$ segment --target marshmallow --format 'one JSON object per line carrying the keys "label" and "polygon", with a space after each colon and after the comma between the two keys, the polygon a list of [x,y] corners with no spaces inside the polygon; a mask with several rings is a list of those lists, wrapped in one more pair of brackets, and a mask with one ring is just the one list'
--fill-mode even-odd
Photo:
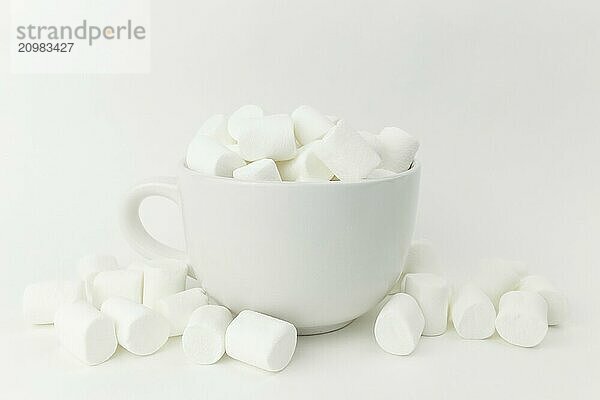
{"label": "marshmallow", "polygon": [[311,142],[322,138],[335,124],[328,118],[310,106],[303,105],[294,110],[291,116],[293,122],[295,135],[299,143],[305,145]]}
{"label": "marshmallow", "polygon": [[484,260],[480,263],[480,271],[474,278],[473,283],[481,288],[485,294],[489,297],[496,308],[497,308],[500,297],[505,293],[516,289],[520,277],[518,271],[523,269],[522,263],[518,262],[496,259]]}
{"label": "marshmallow", "polygon": [[222,114],[218,114],[212,116],[206,120],[198,130],[198,134],[208,136],[213,138],[217,140],[222,144],[227,145],[236,143],[235,141],[230,135],[228,129],[228,120],[226,116]]}
{"label": "marshmallow", "polygon": [[234,139],[239,140],[240,129],[240,125],[243,125],[245,120],[249,118],[262,118],[264,115],[263,109],[258,106],[254,105],[244,105],[237,110],[229,117],[228,122],[228,129],[229,133]]}
{"label": "marshmallow", "polygon": [[134,264],[130,268],[143,270],[143,304],[154,309],[155,302],[162,298],[185,290],[186,279],[188,268],[183,261],[167,259],[161,259],[159,260],[152,260]]}
{"label": "marshmallow", "polygon": [[413,297],[419,305],[423,313],[425,320],[425,326],[423,332],[423,336],[435,336],[443,334],[447,329],[449,293],[449,288],[445,279],[434,274],[426,273],[412,273],[405,276],[405,292]]}
{"label": "marshmallow", "polygon": [[287,161],[281,161],[277,163],[281,177],[286,181],[316,181],[321,180],[328,181],[333,177],[333,173],[327,168],[315,154],[314,151],[321,141],[314,141],[298,149],[296,157]]}
{"label": "marshmallow", "polygon": [[214,305],[205,305],[195,310],[190,317],[182,337],[182,345],[184,352],[191,361],[200,364],[212,364],[218,361],[222,357],[225,352],[225,337],[227,328],[232,320],[232,314],[228,309],[222,306]]}
{"label": "marshmallow", "polygon": [[563,293],[559,292],[549,280],[541,276],[531,275],[522,278],[518,285],[518,290],[536,292],[544,298],[548,306],[548,312],[547,319],[550,326],[561,324],[564,320],[568,312],[568,303],[566,298]]}
{"label": "marshmallow", "polygon": [[[405,260],[403,268],[402,277],[403,277],[410,273],[432,273],[442,275],[442,269],[438,260],[434,247],[430,241],[426,239],[421,239],[412,241]],[[400,278],[389,293],[394,293],[403,292],[405,283],[404,279]]]}
{"label": "marshmallow", "polygon": [[451,308],[452,321],[457,332],[463,339],[485,339],[493,335],[495,328],[495,324],[496,312],[494,306],[488,296],[479,288],[473,285],[463,285],[453,296]]}
{"label": "marshmallow", "polygon": [[32,324],[52,324],[54,321],[55,312],[62,304],[80,301],[85,301],[84,286],[82,282],[76,281],[47,281],[28,285],[25,289],[23,296],[23,312],[25,320]]}
{"label": "marshmallow", "polygon": [[544,338],[548,329],[548,324],[547,315],[548,307],[546,302],[542,296],[535,292],[525,291],[511,291],[502,295],[499,304],[499,308],[495,323],[496,329],[499,335],[506,341],[511,344],[523,347],[533,347],[539,344]]}
{"label": "marshmallow", "polygon": [[379,154],[382,161],[380,167],[381,168],[397,172],[403,172],[409,169],[414,160],[415,155],[419,147],[419,141],[399,128],[391,127],[386,127],[379,133],[378,138],[381,144]]}
{"label": "marshmallow", "polygon": [[186,276],[185,290],[187,290],[195,288],[199,288],[203,289],[201,281],[199,279],[195,279],[188,276],[187,278]]}
{"label": "marshmallow", "polygon": [[191,314],[199,307],[208,304],[208,298],[203,289],[199,288],[186,290],[163,298],[155,302],[155,310],[165,317],[170,322],[170,336],[178,336],[182,334],[187,324]]}
{"label": "marshmallow", "polygon": [[229,150],[237,154],[241,157],[239,146],[239,144],[235,143],[237,144],[229,144],[225,145]]}
{"label": "marshmallow", "polygon": [[370,179],[378,179],[385,178],[397,175],[397,173],[395,172],[383,169],[375,169],[365,178]]}
{"label": "marshmallow", "polygon": [[77,269],[80,279],[84,281],[86,297],[88,302],[92,303],[92,292],[94,279],[97,274],[102,271],[114,270],[119,268],[116,258],[111,255],[88,255],[80,259],[77,266]]}
{"label": "marshmallow", "polygon": [[250,163],[233,171],[233,178],[246,181],[277,181],[281,182],[281,177],[275,163],[272,159],[262,159]]}
{"label": "marshmallow", "polygon": [[413,352],[417,345],[423,332],[425,321],[423,314],[415,299],[406,294],[400,293],[392,296],[381,310],[375,322],[374,329],[375,338],[380,347],[386,352],[397,355],[407,355]]}
{"label": "marshmallow", "polygon": [[362,130],[361,130],[357,132],[359,133],[359,134],[372,149],[379,154],[382,150],[381,146],[382,146],[378,136],[370,132]]}
{"label": "marshmallow", "polygon": [[350,129],[347,125],[344,120],[340,120],[324,137],[321,142],[314,150],[317,157],[341,180],[359,180],[366,177],[374,169],[380,164],[381,160],[379,156],[358,133]]}
{"label": "marshmallow", "polygon": [[113,321],[108,317],[100,312],[90,304],[85,302],[77,302],[75,303],[63,304],[57,311],[55,315],[55,325],[56,331],[60,344],[69,351],[77,358],[88,365],[97,365],[107,360],[115,353],[117,346],[117,340]]}
{"label": "marshmallow", "polygon": [[169,336],[169,323],[162,315],[143,305],[123,298],[114,297],[104,301],[101,307],[101,311],[111,318],[115,324],[117,338],[120,345],[130,352],[137,355],[148,355],[154,353],[164,345]]}
{"label": "marshmallow", "polygon": [[265,158],[270,158],[276,161],[288,160],[292,158],[296,155],[296,144],[292,120],[288,115],[280,114],[257,118],[248,118],[239,122],[239,135],[238,140],[241,156],[248,161],[253,161]]}
{"label": "marshmallow", "polygon": [[230,357],[265,370],[274,372],[279,371],[286,367],[290,361],[295,350],[297,339],[297,330],[291,323],[260,313],[244,309],[229,325],[226,332],[226,352]]}
{"label": "marshmallow", "polygon": [[120,270],[106,271],[98,273],[95,278],[93,284],[93,293],[92,300],[95,307],[99,308],[105,300],[111,297],[122,297],[138,303],[142,302],[143,275],[142,271],[130,269],[122,269]]}
{"label": "marshmallow", "polygon": [[186,160],[186,165],[191,169],[205,175],[210,175],[228,177],[232,177],[232,171],[246,164],[245,161],[238,155],[220,143],[215,138],[200,134],[197,134],[188,146]]}

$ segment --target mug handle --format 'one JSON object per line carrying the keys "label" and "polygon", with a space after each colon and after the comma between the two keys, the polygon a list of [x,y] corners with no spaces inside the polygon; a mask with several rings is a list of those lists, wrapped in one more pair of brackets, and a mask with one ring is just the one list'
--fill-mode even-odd
{"label": "mug handle", "polygon": [[[132,188],[126,197],[122,206],[120,218],[121,222],[121,227],[125,238],[132,248],[143,256],[150,259],[155,258],[167,258],[187,261],[187,257],[185,252],[174,248],[160,242],[151,236],[142,224],[139,213],[139,209],[143,200],[152,196],[158,196],[166,198],[172,201],[180,207],[181,203],[180,194],[177,185],[177,179],[173,177],[157,177],[147,182],[143,182]],[[193,278],[193,270],[189,267],[189,273]]]}

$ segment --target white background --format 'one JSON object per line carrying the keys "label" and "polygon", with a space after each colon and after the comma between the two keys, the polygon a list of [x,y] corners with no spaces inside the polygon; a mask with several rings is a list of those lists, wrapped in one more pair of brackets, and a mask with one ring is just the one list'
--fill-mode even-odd
{"label": "white background", "polygon": [[[599,375],[598,314],[600,214],[600,9],[594,1],[338,1],[211,1],[153,2],[152,7],[152,73],[141,75],[10,75],[7,0],[0,0],[0,35],[0,305],[3,311],[1,356],[4,381],[0,390],[15,398],[54,397],[147,398],[178,394],[225,398],[233,396],[302,398],[340,395],[360,398],[390,396],[454,398],[591,398],[600,393],[599,384],[591,377]],[[450,279],[457,282],[472,273],[481,257],[499,257],[525,260],[531,272],[544,274],[566,291],[571,303],[572,317],[564,326],[551,329],[542,345],[532,350],[513,347],[496,338],[479,342],[462,341],[453,330],[439,338],[425,338],[412,357],[393,357],[379,350],[370,334],[374,312],[333,335],[301,338],[292,364],[280,374],[267,374],[228,359],[210,368],[187,364],[176,338],[153,357],[137,358],[122,351],[100,367],[86,368],[58,349],[50,328],[29,328],[20,321],[20,299],[24,286],[31,281],[73,276],[76,258],[91,252],[114,253],[124,265],[136,257],[119,234],[117,212],[121,199],[134,183],[149,176],[174,174],[186,147],[202,120],[215,113],[228,112],[245,103],[258,103],[270,112],[290,112],[299,104],[309,104],[329,114],[343,116],[356,127],[376,131],[385,126],[398,125],[421,139],[422,185],[416,236],[429,238],[437,245]],[[174,245],[184,245],[177,209],[166,201],[150,199],[143,205],[142,216],[154,235]]]}

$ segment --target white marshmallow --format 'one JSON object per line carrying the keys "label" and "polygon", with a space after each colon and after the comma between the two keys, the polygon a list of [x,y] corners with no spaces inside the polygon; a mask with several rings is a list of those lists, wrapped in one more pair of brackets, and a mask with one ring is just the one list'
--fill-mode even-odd
{"label": "white marshmallow", "polygon": [[277,161],[288,160],[292,158],[296,155],[296,143],[294,135],[293,124],[292,120],[288,115],[282,114],[256,118],[248,118],[239,122],[239,135],[238,140],[241,156],[248,161],[253,161],[265,158],[269,158]]}
{"label": "white marshmallow", "polygon": [[164,316],[170,323],[170,336],[178,336],[182,334],[187,324],[191,314],[199,307],[208,304],[208,297],[202,288],[198,288],[186,290],[163,298],[155,302],[155,310]]}
{"label": "white marshmallow", "polygon": [[425,326],[423,332],[423,336],[435,336],[443,334],[447,330],[449,294],[449,288],[445,279],[434,274],[426,273],[415,273],[406,275],[405,280],[405,292],[413,297],[419,305],[423,313],[425,320]]}
{"label": "white marshmallow", "polygon": [[327,181],[331,179],[334,175],[315,154],[314,151],[321,141],[317,140],[306,145],[298,149],[296,157],[287,161],[281,161],[277,163],[278,168],[282,178],[286,181],[317,181],[322,180]]}
{"label": "white marshmallow", "polygon": [[246,164],[245,161],[237,154],[230,150],[214,138],[201,134],[197,134],[188,146],[186,160],[186,165],[191,169],[205,175],[209,175],[227,177],[232,177],[232,171]]}
{"label": "white marshmallow", "polygon": [[240,129],[240,125],[244,125],[244,120],[250,118],[261,118],[264,116],[264,112],[260,106],[254,105],[244,105],[237,110],[229,117],[228,122],[228,129],[229,133],[234,139],[239,140]]}
{"label": "white marshmallow", "polygon": [[511,291],[502,295],[499,304],[498,314],[495,323],[496,329],[499,335],[506,341],[514,345],[525,347],[533,347],[539,344],[544,338],[548,329],[547,313],[548,307],[546,302],[542,296],[535,292],[523,291]]}
{"label": "white marshmallow", "polygon": [[186,279],[185,290],[187,290],[195,288],[200,288],[204,290],[202,287],[202,283],[199,279],[195,279],[188,276]]}
{"label": "white marshmallow", "polygon": [[359,134],[372,149],[379,154],[380,153],[382,149],[382,145],[377,135],[374,134],[368,131],[361,130],[357,132],[359,133]]}
{"label": "white marshmallow", "polygon": [[380,164],[381,160],[379,156],[356,131],[351,130],[347,125],[344,120],[340,120],[324,137],[319,145],[315,147],[315,155],[341,180],[359,180],[366,177],[374,169]]}
{"label": "white marshmallow", "polygon": [[205,305],[195,310],[190,317],[182,337],[182,344],[184,352],[189,359],[198,364],[212,364],[218,361],[222,357],[225,352],[225,337],[227,328],[233,319],[230,311],[226,307],[215,305]]}
{"label": "white marshmallow", "polygon": [[496,308],[497,308],[500,297],[505,293],[516,289],[520,277],[517,271],[523,269],[522,264],[523,263],[498,259],[490,259],[486,260],[482,260],[480,264],[480,269],[473,281],[474,284],[482,289],[484,293],[488,296]]}
{"label": "white marshmallow", "polygon": [[389,170],[400,173],[409,169],[413,161],[419,146],[418,140],[399,128],[391,127],[385,127],[377,137],[380,141],[379,154],[381,158],[381,163],[380,168]]}
{"label": "white marshmallow", "polygon": [[[407,254],[403,268],[402,277],[403,277],[410,273],[433,273],[439,275],[444,275],[436,253],[435,248],[429,240],[425,239],[413,240]],[[400,278],[389,293],[394,293],[403,292],[405,283],[403,278]]]}
{"label": "white marshmallow", "polygon": [[55,325],[56,331],[60,344],[69,351],[77,358],[88,365],[97,365],[107,360],[115,353],[117,346],[117,340],[113,321],[108,317],[100,312],[90,304],[82,301],[74,303],[64,304],[58,309],[55,315]]}
{"label": "white marshmallow", "polygon": [[274,372],[279,371],[286,367],[290,361],[295,350],[297,339],[296,327],[288,322],[274,318],[270,316],[249,310],[243,310],[229,325],[226,332],[226,352],[230,357],[265,370]]}
{"label": "white marshmallow", "polygon": [[79,281],[47,281],[28,285],[24,290],[23,299],[23,312],[25,320],[32,324],[52,324],[54,321],[55,312],[62,304],[80,301],[85,301],[84,284]]}
{"label": "white marshmallow", "polygon": [[246,181],[277,181],[281,182],[281,177],[275,163],[272,159],[262,159],[250,163],[233,171],[233,178]]}
{"label": "white marshmallow", "polygon": [[423,332],[425,321],[423,314],[415,299],[406,294],[400,293],[392,296],[381,310],[375,322],[374,329],[375,338],[380,347],[386,352],[397,355],[407,355],[413,352],[417,345]]}
{"label": "white marshmallow", "polygon": [[198,130],[198,134],[208,136],[213,138],[217,140],[222,144],[227,145],[236,143],[235,141],[230,135],[228,129],[228,119],[225,115],[221,114],[217,114],[212,116],[206,120]]}
{"label": "white marshmallow", "polygon": [[122,270],[105,271],[98,273],[95,278],[93,284],[93,293],[92,300],[95,307],[99,308],[106,299],[113,297],[122,297],[138,303],[142,302],[143,275],[142,271],[130,269],[120,269]]}
{"label": "white marshmallow", "polygon": [[395,172],[383,169],[375,169],[365,178],[370,179],[378,179],[385,178],[397,175],[397,173]]}
{"label": "white marshmallow", "polygon": [[493,335],[495,328],[496,311],[490,299],[481,289],[474,285],[464,285],[454,293],[451,306],[452,321],[457,332],[463,339],[485,339]]}
{"label": "white marshmallow", "polygon": [[101,312],[104,313],[114,321],[118,343],[127,350],[132,353],[138,355],[148,355],[154,353],[164,345],[168,338],[170,329],[168,321],[159,313],[141,304],[122,298],[114,297],[104,301],[101,308]]}
{"label": "white marshmallow", "polygon": [[225,145],[229,150],[237,154],[241,157],[239,146],[239,144],[235,143],[237,144],[229,144]]}
{"label": "white marshmallow", "polygon": [[293,122],[295,135],[299,143],[305,145],[311,142],[322,138],[335,124],[326,116],[322,114],[315,109],[307,105],[303,105],[294,110],[291,116]]}
{"label": "white marshmallow", "polygon": [[536,292],[544,298],[548,306],[548,312],[547,319],[550,326],[561,324],[565,319],[568,312],[568,303],[564,294],[558,291],[550,281],[544,277],[535,275],[531,275],[522,278],[518,285],[518,290]]}
{"label": "white marshmallow", "polygon": [[86,298],[88,302],[92,303],[92,292],[94,279],[97,274],[102,271],[115,270],[119,268],[116,258],[111,255],[89,255],[81,258],[78,263],[77,269],[80,279],[84,281]]}
{"label": "white marshmallow", "polygon": [[129,267],[135,270],[139,268],[143,270],[143,304],[154,309],[155,302],[162,298],[185,290],[186,279],[188,267],[183,261],[168,259],[158,259],[135,264]]}

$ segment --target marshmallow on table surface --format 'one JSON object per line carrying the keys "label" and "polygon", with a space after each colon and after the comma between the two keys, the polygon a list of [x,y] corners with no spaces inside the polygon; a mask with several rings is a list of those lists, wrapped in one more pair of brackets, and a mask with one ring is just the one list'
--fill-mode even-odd
{"label": "marshmallow on table surface", "polygon": [[317,181],[321,180],[326,181],[330,180],[333,176],[333,174],[314,153],[315,148],[320,144],[319,140],[310,143],[298,149],[296,157],[287,161],[281,161],[277,163],[278,168],[282,178],[286,181]]}
{"label": "marshmallow on table surface", "polygon": [[473,285],[464,285],[455,292],[452,299],[451,308],[452,321],[457,332],[463,339],[485,339],[493,335],[495,328],[496,311],[489,297],[479,288]]}
{"label": "marshmallow on table surface", "polygon": [[279,371],[286,367],[290,361],[295,350],[297,339],[297,330],[291,323],[260,313],[244,309],[229,325],[226,332],[226,352],[230,357],[265,370],[274,372]]}
{"label": "marshmallow on table surface", "polygon": [[[442,269],[438,260],[437,254],[433,245],[428,239],[420,239],[412,241],[405,260],[403,268],[402,276],[403,277],[410,273],[432,273],[442,275]],[[400,278],[389,293],[395,293],[404,291],[404,279]]]}
{"label": "marshmallow on table surface", "polygon": [[544,298],[548,306],[548,312],[547,317],[549,326],[557,325],[563,322],[568,312],[568,303],[564,294],[557,290],[549,280],[541,276],[531,275],[522,278],[518,285],[518,290],[536,292]]}
{"label": "marshmallow on table surface", "polygon": [[523,347],[533,347],[539,344],[544,338],[548,329],[548,324],[547,315],[548,307],[546,302],[542,296],[535,292],[525,291],[511,291],[502,295],[499,304],[499,308],[495,323],[496,329],[499,335],[506,341],[511,344]]}
{"label": "marshmallow on table surface", "polygon": [[202,288],[195,288],[187,290],[162,298],[155,303],[155,310],[165,317],[169,321],[170,327],[170,336],[177,336],[182,334],[187,324],[191,314],[199,307],[208,304],[208,297]]}
{"label": "marshmallow on table surface", "polygon": [[423,313],[425,320],[425,326],[423,332],[423,336],[435,336],[443,334],[447,330],[449,294],[449,288],[445,279],[434,274],[426,273],[415,273],[406,275],[405,280],[405,293],[413,297],[419,305]]}
{"label": "marshmallow on table surface", "polygon": [[296,144],[292,119],[288,115],[280,114],[256,118],[248,118],[240,121],[238,142],[241,156],[248,161],[254,161],[265,158],[269,158],[278,161],[289,160],[296,156]]}
{"label": "marshmallow on table surface", "polygon": [[228,119],[225,115],[221,114],[217,114],[212,116],[205,121],[199,129],[198,134],[205,135],[217,139],[221,143],[225,145],[234,144],[235,140],[230,136],[228,129]]}
{"label": "marshmallow on table surface", "polygon": [[182,345],[184,352],[191,361],[200,364],[212,364],[218,361],[222,357],[225,352],[225,337],[227,329],[233,318],[231,313],[226,307],[215,305],[205,305],[195,310],[190,317],[182,337]]}
{"label": "marshmallow on table surface", "polygon": [[375,169],[365,178],[370,179],[378,179],[390,177],[393,176],[398,174],[395,172],[383,169]]}
{"label": "marshmallow on table surface", "polygon": [[95,277],[99,272],[111,270],[115,270],[119,268],[116,258],[111,255],[89,255],[81,258],[78,263],[77,268],[79,277],[84,281],[86,297],[88,302],[92,302],[92,296],[93,282]]}
{"label": "marshmallow on table surface", "polygon": [[281,177],[274,161],[270,159],[262,159],[250,163],[233,171],[233,178],[246,181],[277,181],[281,182]]}
{"label": "marshmallow on table surface", "polygon": [[97,365],[109,359],[114,353],[117,347],[117,340],[113,320],[100,312],[90,304],[85,302],[74,302],[76,303],[63,304],[57,311],[55,317],[55,328],[60,344],[68,350],[77,358],[83,362],[90,365]]}
{"label": "marshmallow on table surface", "polygon": [[379,156],[356,131],[351,130],[347,125],[344,120],[340,120],[323,138],[319,145],[315,147],[315,154],[331,171],[337,177],[341,180],[359,180],[368,176],[370,172],[380,164],[381,160]]}
{"label": "marshmallow on table surface", "polygon": [[169,323],[162,315],[146,306],[122,298],[114,297],[104,301],[101,308],[101,312],[107,315],[114,321],[118,343],[127,350],[132,353],[138,355],[148,355],[153,353],[160,349],[168,339],[170,330]]}
{"label": "marshmallow on table surface", "polygon": [[185,290],[188,267],[183,261],[168,259],[157,259],[133,264],[130,268],[143,270],[143,304],[153,308],[156,301],[162,298]]}
{"label": "marshmallow on table surface", "polygon": [[197,134],[188,146],[186,158],[186,166],[202,174],[209,175],[227,177],[232,177],[233,170],[245,165],[245,161],[239,155],[229,149],[215,138],[200,134]]}
{"label": "marshmallow on table surface", "polygon": [[97,274],[93,282],[93,290],[92,301],[95,307],[99,308],[106,299],[113,297],[122,297],[138,303],[142,303],[143,283],[143,272],[138,270],[130,269],[122,269],[120,270],[104,271]]}
{"label": "marshmallow on table surface", "polygon": [[254,105],[244,105],[237,110],[229,117],[228,122],[228,129],[229,133],[234,139],[239,140],[240,126],[244,124],[244,120],[250,118],[260,118],[264,116],[264,112],[260,106]]}
{"label": "marshmallow on table surface", "polygon": [[415,299],[406,294],[400,293],[392,296],[381,310],[375,322],[374,329],[374,334],[377,342],[382,349],[389,353],[399,355],[407,355],[413,352],[417,345],[423,332],[425,321],[423,314]]}
{"label": "marshmallow on table surface", "polygon": [[497,308],[500,297],[505,293],[516,289],[520,278],[519,271],[523,269],[522,263],[518,262],[498,259],[481,260],[480,269],[473,281],[474,284],[482,289],[484,293],[488,296],[496,308]]}
{"label": "marshmallow on table surface", "polygon": [[23,312],[25,320],[32,324],[52,324],[54,321],[55,313],[62,304],[80,301],[85,301],[85,294],[83,282],[77,281],[47,281],[28,285],[24,290],[23,299]]}
{"label": "marshmallow on table surface", "polygon": [[397,172],[403,172],[409,169],[413,161],[419,146],[418,140],[399,128],[391,127],[385,127],[377,137],[380,143],[378,150],[379,155],[382,161],[380,167],[381,168]]}
{"label": "marshmallow on table surface", "polygon": [[305,145],[311,142],[322,138],[335,124],[326,116],[309,106],[303,105],[294,110],[291,116],[293,123],[295,135],[301,145]]}

